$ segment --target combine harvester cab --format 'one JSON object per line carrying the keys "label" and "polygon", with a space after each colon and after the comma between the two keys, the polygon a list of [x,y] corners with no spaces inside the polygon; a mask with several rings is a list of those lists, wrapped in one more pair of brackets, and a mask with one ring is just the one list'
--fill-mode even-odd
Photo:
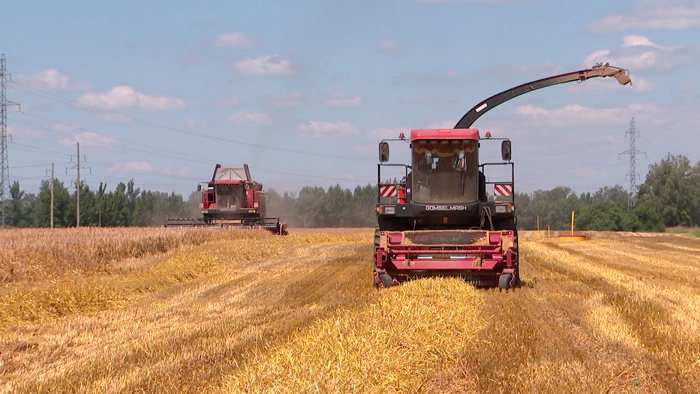
{"label": "combine harvester cab", "polygon": [[[376,287],[389,287],[414,278],[426,276],[458,276],[477,286],[508,289],[520,283],[518,236],[514,200],[514,166],[511,160],[511,140],[492,138],[488,131],[482,141],[478,129],[470,127],[482,115],[504,102],[521,95],[541,88],[574,81],[581,82],[594,77],[613,77],[623,86],[631,83],[628,71],[608,64],[598,64],[591,68],[529,82],[501,92],[483,101],[468,111],[452,129],[412,130],[408,141],[402,132],[398,139],[383,140],[379,143],[377,226],[375,234],[374,283]],[[410,143],[411,165],[389,163],[389,141]],[[501,162],[479,163],[480,143],[491,140],[501,140]],[[383,183],[382,169],[403,167],[403,180]],[[510,166],[509,180],[497,175],[498,181],[488,181],[487,173],[494,166]]]}
{"label": "combine harvester cab", "polygon": [[[413,278],[428,276],[458,276],[477,286],[511,288],[519,282],[517,223],[513,198],[513,164],[510,160],[511,141],[502,139],[502,162],[479,164],[479,149],[481,138],[477,129],[436,129],[432,130],[412,130],[408,141],[403,135],[397,140],[410,143],[412,165],[389,163],[389,139],[380,142],[380,163],[378,167],[378,203],[376,209],[379,224],[375,234],[375,257],[374,282],[376,287],[388,287]],[[484,173],[487,168],[494,165],[510,167],[510,178],[499,182],[487,182]],[[398,183],[382,183],[382,168],[404,166],[406,176]],[[500,200],[490,199],[487,195],[487,184],[492,186]]]}
{"label": "combine harvester cab", "polygon": [[262,228],[279,235],[287,235],[286,224],[277,218],[271,217],[266,217],[265,197],[262,184],[252,180],[248,165],[244,164],[244,168],[230,167],[223,167],[217,163],[212,179],[208,184],[206,190],[202,190],[199,184],[197,189],[202,192],[202,200],[200,206],[203,217],[199,219],[184,218],[180,219],[169,219],[165,222],[167,227],[209,227],[232,228]]}

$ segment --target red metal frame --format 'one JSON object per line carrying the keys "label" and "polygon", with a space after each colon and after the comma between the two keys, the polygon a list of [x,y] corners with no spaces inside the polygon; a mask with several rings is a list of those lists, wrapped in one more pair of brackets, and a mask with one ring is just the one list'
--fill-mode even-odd
{"label": "red metal frame", "polygon": [[250,209],[254,209],[255,206],[257,201],[257,194],[255,190],[247,189],[245,190],[246,198],[246,202],[247,206],[246,208]]}
{"label": "red metal frame", "polygon": [[479,129],[415,129],[411,131],[409,141],[413,142],[416,140],[431,140],[448,139],[453,140],[457,139],[480,140]]}
{"label": "red metal frame", "polygon": [[[375,250],[377,267],[383,270],[389,269],[400,275],[410,275],[412,271],[431,271],[435,270],[452,271],[463,271],[467,275],[477,272],[491,272],[495,275],[500,274],[499,269],[503,267],[502,273],[513,272],[515,268],[513,264],[514,258],[512,248],[504,244],[504,240],[508,239],[512,245],[514,238],[514,232],[510,230],[488,231],[488,244],[464,244],[460,245],[448,244],[424,244],[416,245],[403,243],[403,232],[380,231],[380,238],[386,241],[379,243],[387,248],[380,246]],[[434,258],[437,256],[450,256],[450,258]],[[421,258],[429,255],[431,258]]]}
{"label": "red metal frame", "polygon": [[234,180],[216,179],[214,183],[215,185],[226,184],[239,184],[245,182],[242,180]]}
{"label": "red metal frame", "polygon": [[405,184],[398,184],[398,204],[405,204],[406,202],[406,198],[407,188]]}

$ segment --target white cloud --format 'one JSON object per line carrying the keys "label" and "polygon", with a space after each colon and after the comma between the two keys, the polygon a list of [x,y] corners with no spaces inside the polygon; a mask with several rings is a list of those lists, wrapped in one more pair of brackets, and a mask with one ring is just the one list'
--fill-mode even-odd
{"label": "white cloud", "polygon": [[80,129],[80,125],[78,124],[53,123],[50,125],[50,129],[60,133],[71,133],[77,129]]}
{"label": "white cloud", "polygon": [[429,96],[431,97],[415,98],[403,98],[397,99],[397,102],[401,104],[412,104],[425,105],[436,104],[439,102],[435,97]]}
{"label": "white cloud", "polygon": [[428,124],[427,128],[430,129],[452,129],[455,125],[457,122],[453,120],[441,120],[443,121],[439,121]]}
{"label": "white cloud", "polygon": [[233,32],[231,33],[223,33],[209,41],[212,46],[236,48],[246,48],[255,47],[256,43],[256,40],[244,36],[244,34],[240,32]]}
{"label": "white cloud", "polygon": [[17,74],[15,77],[18,82],[27,84],[39,89],[76,90],[85,90],[90,88],[90,85],[85,83],[79,84],[74,84],[70,82],[70,77],[53,68],[42,70],[30,76],[27,76],[23,74]]}
{"label": "white cloud", "polygon": [[479,70],[476,74],[479,76],[496,76],[506,78],[510,78],[517,75],[520,78],[528,77],[533,78],[539,78],[566,73],[567,71],[563,65],[548,61],[540,64],[508,64],[498,65],[494,67]]}
{"label": "white cloud", "polygon": [[656,48],[663,49],[663,47],[656,44],[646,37],[637,35],[628,35],[623,37],[623,47],[646,46],[654,47]]}
{"label": "white cloud", "polygon": [[473,79],[473,77],[461,73],[454,69],[447,69],[445,70],[434,70],[415,72],[410,72],[397,75],[392,78],[395,82],[399,83],[408,82],[419,85],[438,83],[444,83],[467,82]]}
{"label": "white cloud", "polygon": [[191,168],[187,167],[167,167],[159,168],[146,161],[129,161],[127,162],[113,165],[108,168],[108,171],[113,172],[134,172],[138,173],[159,172],[165,174],[179,176],[190,176],[193,172]]}
{"label": "white cloud", "polygon": [[193,171],[190,167],[166,167],[164,168],[163,168],[162,172],[167,174],[179,176],[188,176],[192,175]]}
{"label": "white cloud", "polygon": [[345,121],[328,122],[320,121],[311,121],[298,126],[304,136],[319,137],[323,136],[325,134],[330,134],[337,133],[342,135],[357,134],[358,130],[350,123]]}
{"label": "white cloud", "polygon": [[132,172],[136,172],[153,171],[154,167],[148,162],[144,161],[131,161],[121,164],[114,164],[107,169],[112,172],[125,172],[123,171]]}
{"label": "white cloud", "polygon": [[640,116],[650,119],[656,117],[658,121],[668,118],[663,113],[662,109],[655,104],[644,103],[640,104],[636,103],[623,107],[596,108],[588,107],[577,104],[569,105],[553,109],[549,109],[529,104],[516,107],[512,112],[512,117],[508,120],[517,126],[507,126],[502,128],[507,130],[515,128],[522,129],[527,129],[532,131],[550,129],[548,130],[574,129],[579,127],[593,130],[601,125],[625,125],[629,120],[631,116]]}
{"label": "white cloud", "polygon": [[678,90],[682,92],[694,92],[696,88],[694,84],[688,81],[681,81],[678,86]]}
{"label": "white cloud", "polygon": [[65,146],[73,146],[79,143],[83,146],[98,147],[103,147],[106,145],[119,145],[120,141],[118,137],[107,135],[99,134],[89,131],[83,131],[69,135],[63,135],[58,138],[58,144]]}
{"label": "white cloud", "polygon": [[280,108],[295,107],[302,105],[303,97],[301,93],[297,92],[288,92],[290,93],[278,94],[270,94],[264,97],[264,100],[268,106]]}
{"label": "white cloud", "polygon": [[[353,150],[353,151],[364,154],[376,154],[377,150],[377,145],[376,143],[372,143],[364,144],[359,143],[354,145]],[[380,139],[376,140],[380,142]]]}
{"label": "white cloud", "polygon": [[638,92],[650,92],[656,90],[656,84],[653,80],[640,77],[631,74],[632,82],[632,90]]}
{"label": "white cloud", "polygon": [[150,111],[162,111],[181,110],[185,109],[185,104],[182,99],[163,96],[150,95],[138,92],[127,86],[118,86],[105,93],[84,93],[76,100],[82,104],[107,109],[140,109]]}
{"label": "white cloud", "polygon": [[366,135],[368,139],[379,141],[383,139],[398,138],[400,133],[404,133],[405,137],[408,139],[412,128],[404,127],[396,127],[394,128],[379,128],[373,129],[367,132]]}
{"label": "white cloud", "polygon": [[[666,103],[634,103],[617,106],[596,108],[578,105],[545,108],[531,105],[520,106],[498,118],[492,118],[488,123],[497,127],[480,127],[482,137],[488,129],[497,137],[511,138],[514,145],[514,159],[517,164],[515,172],[521,188],[531,191],[540,188],[549,188],[561,185],[573,187],[577,192],[615,183],[625,184],[625,175],[629,169],[627,157],[618,158],[618,154],[629,149],[629,141],[625,135],[632,117],[636,120],[636,130],[640,132],[636,148],[649,154],[647,159],[637,155],[637,171],[644,176],[648,164],[658,161],[668,153],[686,155],[694,162],[699,160],[700,141],[696,136],[696,131],[700,126],[700,100],[694,95],[686,95],[683,100],[673,100]],[[576,169],[585,167],[598,170],[583,178],[576,175]]]}
{"label": "white cloud", "polygon": [[193,128],[200,129],[205,128],[209,126],[209,122],[205,119],[199,118],[187,118],[177,123],[182,127],[189,128]]}
{"label": "white cloud", "polygon": [[336,107],[353,107],[358,106],[362,104],[362,99],[358,96],[350,95],[341,91],[335,91],[325,95],[323,102],[323,106]]}
{"label": "white cloud", "polygon": [[31,77],[31,80],[39,83],[49,88],[56,89],[65,89],[68,87],[69,77],[61,73],[55,69],[48,69],[46,70],[40,71],[35,74]]}
{"label": "white cloud", "polygon": [[197,54],[193,52],[189,52],[184,55],[183,55],[181,59],[182,63],[188,66],[199,66],[203,63],[203,59]]}
{"label": "white cloud", "polygon": [[700,3],[694,0],[668,0],[664,1],[650,0],[643,0],[635,3],[626,9],[624,13],[606,16],[591,23],[586,27],[591,31],[605,33],[634,29],[658,29],[681,30],[700,26]]}
{"label": "white cloud", "polygon": [[628,85],[623,87],[615,80],[611,78],[596,78],[587,80],[582,83],[569,83],[566,89],[567,93],[574,94],[590,94],[613,93],[632,91],[637,93],[654,91],[656,87],[656,84],[653,80],[644,78],[634,75],[630,75],[632,82],[632,86]]}
{"label": "white cloud", "polygon": [[385,40],[387,39],[381,41],[381,49],[386,53],[394,55],[400,55],[403,53],[403,49],[402,45],[396,42],[389,40]]}
{"label": "white cloud", "polygon": [[679,65],[686,64],[694,61],[695,55],[698,50],[696,47],[684,46],[661,46],[656,44],[644,36],[633,35],[623,36],[623,45],[617,48],[596,50],[590,54],[584,59],[584,63],[589,67],[597,63],[609,63],[614,66],[627,68],[633,71],[639,70],[664,71],[671,69]]}
{"label": "white cloud", "polygon": [[243,75],[286,75],[296,73],[296,67],[292,65],[289,61],[281,56],[282,55],[268,55],[256,58],[248,58],[233,63],[232,67]]}
{"label": "white cloud", "polygon": [[128,116],[115,113],[99,113],[101,114],[97,114],[97,117],[106,121],[117,123],[131,123],[134,119]]}
{"label": "white cloud", "polygon": [[268,125],[272,123],[272,119],[268,114],[257,112],[237,112],[232,114],[227,117],[227,121],[231,124],[239,126],[257,126]]}
{"label": "white cloud", "polygon": [[[370,130],[365,134],[367,138],[378,141],[383,139],[398,138],[402,132],[406,138],[409,138],[412,128],[408,127],[395,127],[393,128],[378,128]],[[444,120],[428,124],[425,128],[428,129],[452,129],[457,122],[450,120]],[[417,129],[421,127],[413,127]]]}
{"label": "white cloud", "polygon": [[214,101],[210,103],[211,106],[217,108],[228,108],[240,105],[240,101],[238,97],[228,97],[230,98],[219,99]]}
{"label": "white cloud", "polygon": [[12,136],[13,140],[17,139],[18,140],[28,139],[31,140],[41,140],[45,139],[47,134],[44,130],[36,129],[32,127],[26,127],[18,128],[8,125],[7,130],[8,135]]}
{"label": "white cloud", "polygon": [[431,3],[438,4],[454,2],[478,2],[494,4],[513,3],[521,1],[526,1],[524,0],[416,0],[417,2],[422,3]]}

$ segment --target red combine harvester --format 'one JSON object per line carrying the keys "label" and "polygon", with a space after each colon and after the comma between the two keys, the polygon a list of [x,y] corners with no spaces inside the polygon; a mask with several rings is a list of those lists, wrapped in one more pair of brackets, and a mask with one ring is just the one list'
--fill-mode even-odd
{"label": "red combine harvester", "polygon": [[[518,86],[493,96],[468,111],[453,129],[412,130],[408,140],[402,133],[398,139],[383,140],[379,143],[377,226],[375,234],[374,283],[376,287],[389,287],[414,278],[428,276],[458,276],[479,287],[498,287],[506,290],[520,283],[517,222],[514,200],[514,165],[511,161],[511,140],[492,138],[488,131],[482,140],[479,130],[470,127],[480,116],[505,101],[536,89],[573,81],[582,81],[595,77],[614,77],[624,86],[631,82],[627,70],[600,64],[589,69],[542,79]],[[389,163],[389,141],[409,143],[412,158],[410,165]],[[502,162],[480,163],[479,150],[481,143],[500,139]],[[403,167],[404,178],[399,182],[382,182],[381,170],[387,167]],[[485,172],[497,166],[506,166],[508,178],[489,182]],[[492,188],[495,199],[486,193]]]}
{"label": "red combine harvester", "polygon": [[[248,165],[244,164],[244,168],[229,167],[225,168],[217,163],[212,179],[208,184],[207,190],[203,191],[200,206],[203,217],[198,219],[186,218],[166,219],[166,227],[211,227],[234,228],[263,228],[276,234],[287,235],[286,224],[277,218],[266,217],[265,197],[262,184],[252,180]],[[197,190],[202,191],[199,184]]]}

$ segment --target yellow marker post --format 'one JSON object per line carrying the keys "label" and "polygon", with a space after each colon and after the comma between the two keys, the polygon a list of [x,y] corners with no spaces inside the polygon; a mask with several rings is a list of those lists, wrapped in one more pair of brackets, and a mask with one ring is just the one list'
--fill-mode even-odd
{"label": "yellow marker post", "polygon": [[539,214],[538,216],[537,214],[537,239],[541,239],[540,226]]}
{"label": "yellow marker post", "polygon": [[574,229],[575,213],[576,212],[572,211],[571,220],[571,235],[559,235],[558,237],[559,241],[583,241],[587,238],[586,237],[585,235],[575,235],[574,233]]}
{"label": "yellow marker post", "polygon": [[576,212],[572,211],[571,222],[571,234],[573,237],[574,233],[574,223],[575,213]]}

